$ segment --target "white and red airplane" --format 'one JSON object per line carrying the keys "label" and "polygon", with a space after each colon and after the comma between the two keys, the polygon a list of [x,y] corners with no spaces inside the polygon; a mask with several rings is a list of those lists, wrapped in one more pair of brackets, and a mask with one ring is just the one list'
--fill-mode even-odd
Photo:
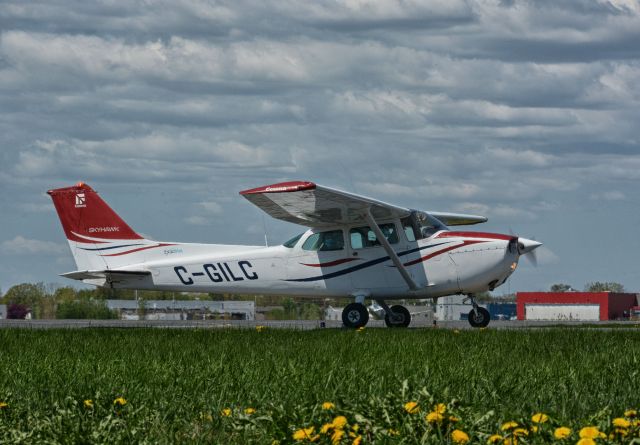
{"label": "white and red airplane", "polygon": [[240,194],[273,217],[308,227],[307,231],[277,247],[160,242],[144,238],[127,225],[99,196],[93,189],[84,183],[48,191],[56,208],[78,269],[62,276],[98,286],[126,289],[335,297],[351,296],[355,301],[347,305],[342,314],[344,325],[353,328],[365,326],[370,318],[364,299],[373,299],[384,309],[386,325],[392,327],[407,327],[412,315],[401,305],[388,306],[384,300],[436,298],[454,294],[467,294],[472,305],[468,320],[473,327],[485,327],[490,321],[489,312],[476,304],[474,294],[493,289],[502,284],[516,269],[520,256],[536,249],[542,243],[510,235],[450,230],[447,226],[470,225],[488,221],[486,217],[450,213],[417,211],[308,182],[285,182],[243,191]]}

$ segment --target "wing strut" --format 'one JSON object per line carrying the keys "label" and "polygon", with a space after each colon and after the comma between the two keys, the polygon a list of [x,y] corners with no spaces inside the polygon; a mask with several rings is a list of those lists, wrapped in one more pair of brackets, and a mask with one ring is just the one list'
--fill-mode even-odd
{"label": "wing strut", "polygon": [[371,213],[371,209],[367,208],[366,219],[369,225],[376,235],[377,238],[404,279],[411,290],[418,290],[417,286],[402,263],[398,256],[389,243],[376,222]]}

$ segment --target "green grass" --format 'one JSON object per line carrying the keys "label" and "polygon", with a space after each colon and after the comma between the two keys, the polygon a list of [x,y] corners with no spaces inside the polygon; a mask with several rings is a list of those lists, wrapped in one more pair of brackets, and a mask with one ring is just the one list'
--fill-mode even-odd
{"label": "green grass", "polygon": [[[592,423],[608,429],[612,417],[621,416],[626,409],[640,407],[640,331],[602,331],[564,328],[547,330],[479,331],[369,329],[363,332],[336,330],[299,331],[110,329],[56,330],[0,330],[0,401],[9,404],[0,410],[0,442],[126,443],[133,442],[271,443],[272,439],[288,442],[297,428],[314,425],[317,430],[337,414],[345,414],[351,424],[359,423],[364,442],[389,443],[438,443],[449,440],[449,431],[456,427],[469,432],[472,441],[485,442],[488,435],[498,431],[503,421],[514,420],[527,425],[532,414],[541,411],[552,417],[546,426],[565,424],[575,428]],[[448,411],[461,418],[459,424],[428,426],[423,417],[439,401],[448,405]],[[402,407],[407,401],[418,401],[421,414],[408,415]],[[319,405],[328,400],[334,403],[337,409],[323,412]],[[127,400],[125,407],[114,407],[113,400],[121,396]],[[234,411],[231,417],[220,416],[221,409],[229,407]],[[528,443],[542,443],[549,438],[531,436]],[[84,399],[91,399],[95,406],[89,410],[82,405]],[[247,416],[241,411],[250,406],[257,412]],[[399,431],[399,436],[389,435],[389,429]],[[346,434],[342,443],[353,441]]]}

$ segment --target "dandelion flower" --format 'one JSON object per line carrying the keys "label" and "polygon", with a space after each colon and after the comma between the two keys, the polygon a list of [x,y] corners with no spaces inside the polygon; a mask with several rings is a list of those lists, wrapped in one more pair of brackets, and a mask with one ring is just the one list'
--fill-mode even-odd
{"label": "dandelion flower", "polygon": [[325,410],[331,410],[335,408],[335,405],[331,402],[324,402],[322,405],[322,409]]}
{"label": "dandelion flower", "polygon": [[387,432],[388,435],[391,436],[398,436],[400,434],[399,431],[398,431],[394,429],[388,429]]}
{"label": "dandelion flower", "polygon": [[429,413],[428,413],[425,419],[427,422],[432,424],[441,422],[444,420],[444,416],[437,412],[433,411]]}
{"label": "dandelion flower", "polygon": [[452,423],[455,423],[460,421],[461,420],[457,417],[455,416],[450,416],[448,420]]}
{"label": "dandelion flower", "polygon": [[352,445],[359,445],[361,444],[362,438],[361,436],[356,436],[352,442]]}
{"label": "dandelion flower", "polygon": [[409,413],[409,414],[413,414],[419,412],[420,409],[417,402],[411,401],[406,403],[405,402],[404,407],[405,411]]}
{"label": "dandelion flower", "polygon": [[451,436],[452,441],[456,444],[465,444],[469,442],[469,438],[468,434],[461,430],[456,429],[452,431]]}
{"label": "dandelion flower", "polygon": [[299,429],[293,433],[293,434],[292,438],[297,441],[302,441],[307,439],[311,439],[312,435],[314,431],[314,427],[312,425],[311,427]]}
{"label": "dandelion flower", "polygon": [[490,436],[487,441],[488,444],[494,444],[499,442],[504,438],[500,435],[498,434],[494,434]]}
{"label": "dandelion flower", "polygon": [[83,401],[83,403],[84,407],[89,409],[92,408],[93,408],[94,404],[92,400],[91,399],[87,399]]}
{"label": "dandelion flower", "polygon": [[364,326],[360,326],[362,327],[357,328],[357,332],[363,332],[365,331],[365,327]]}
{"label": "dandelion flower", "polygon": [[338,430],[342,430],[347,423],[347,420],[345,416],[338,416],[336,417],[335,417],[332,423],[333,427],[334,428]]}
{"label": "dandelion flower", "polygon": [[629,420],[622,418],[614,418],[612,422],[613,426],[617,427],[618,428],[628,428],[631,426],[631,422]]}
{"label": "dandelion flower", "polygon": [[632,409],[628,410],[627,409],[624,413],[624,416],[627,417],[632,418],[637,416],[637,411]]}
{"label": "dandelion flower", "polygon": [[258,325],[257,324],[256,328],[255,328],[257,332],[261,332],[265,330],[266,328],[266,326]]}
{"label": "dandelion flower", "polygon": [[508,421],[510,422],[506,422],[501,426],[501,430],[503,431],[507,431],[514,428],[518,427],[518,423],[514,421]]}
{"label": "dandelion flower", "polygon": [[253,408],[249,407],[245,409],[244,408],[244,413],[248,415],[254,414],[256,410]]}
{"label": "dandelion flower", "polygon": [[604,433],[600,432],[598,428],[594,426],[589,426],[581,429],[579,433],[579,437],[582,438],[591,439],[602,438],[606,438],[606,435]]}
{"label": "dandelion flower", "polygon": [[327,434],[329,430],[333,428],[333,423],[326,423],[321,427],[320,432],[322,434]]}
{"label": "dandelion flower", "polygon": [[0,409],[5,409],[9,407],[8,403],[4,402],[0,402]]}
{"label": "dandelion flower", "polygon": [[113,402],[114,405],[123,406],[127,404],[127,400],[122,397],[117,397]]}
{"label": "dandelion flower", "polygon": [[441,403],[439,403],[434,407],[433,411],[438,413],[443,414],[445,413],[447,408],[445,404]]}
{"label": "dandelion flower", "polygon": [[528,436],[529,432],[526,429],[522,428],[517,428],[512,431],[513,436],[518,437]]}
{"label": "dandelion flower", "polygon": [[572,432],[571,428],[565,427],[559,427],[555,429],[554,434],[554,438],[561,440],[569,438]]}
{"label": "dandelion flower", "polygon": [[578,445],[596,445],[596,443],[594,439],[590,438],[582,438],[575,444]]}
{"label": "dandelion flower", "polygon": [[547,422],[549,419],[549,418],[546,414],[542,413],[537,413],[533,415],[531,419],[533,423],[535,423],[539,424]]}
{"label": "dandelion flower", "polygon": [[225,417],[230,417],[232,413],[232,410],[229,408],[225,408],[221,410],[221,415]]}
{"label": "dandelion flower", "polygon": [[339,444],[342,438],[345,434],[345,432],[344,431],[340,429],[336,429],[332,435],[331,440],[333,445],[335,445]]}
{"label": "dandelion flower", "polygon": [[531,426],[530,431],[534,433],[537,433],[539,429],[540,428],[536,425],[532,425],[534,426]]}

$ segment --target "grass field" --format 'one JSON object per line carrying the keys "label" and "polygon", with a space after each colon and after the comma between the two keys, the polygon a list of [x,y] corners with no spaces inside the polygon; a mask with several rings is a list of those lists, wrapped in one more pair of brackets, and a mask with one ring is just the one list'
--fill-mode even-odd
{"label": "grass field", "polygon": [[[508,443],[548,443],[560,425],[572,429],[566,443],[576,443],[582,426],[595,426],[607,436],[594,441],[628,443],[631,437],[638,437],[638,423],[631,409],[640,408],[640,331],[567,329],[498,331],[489,329],[472,331],[367,329],[361,332],[337,330],[302,331],[107,329],[55,330],[36,331],[0,329],[0,442],[125,443],[135,442],[274,443],[400,443],[485,443],[496,433]],[[518,422],[518,427],[503,424],[509,421]]]}

